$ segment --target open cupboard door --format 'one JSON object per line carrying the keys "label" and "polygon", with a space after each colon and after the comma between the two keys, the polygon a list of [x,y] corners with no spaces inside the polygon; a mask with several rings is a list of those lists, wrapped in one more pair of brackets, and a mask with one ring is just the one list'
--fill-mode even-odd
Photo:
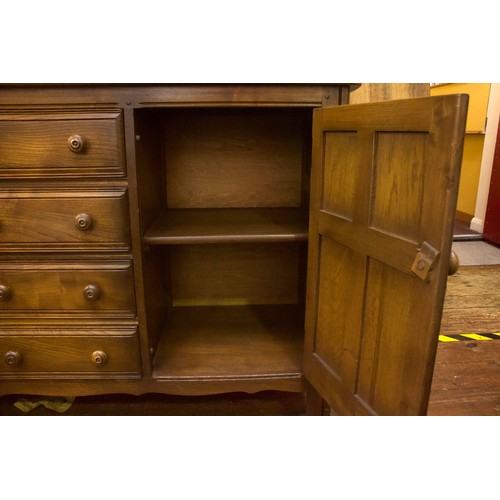
{"label": "open cupboard door", "polygon": [[426,415],[448,273],[468,101],[468,95],[445,96],[324,108],[314,110],[313,133],[313,155],[306,314],[305,378],[337,415]]}

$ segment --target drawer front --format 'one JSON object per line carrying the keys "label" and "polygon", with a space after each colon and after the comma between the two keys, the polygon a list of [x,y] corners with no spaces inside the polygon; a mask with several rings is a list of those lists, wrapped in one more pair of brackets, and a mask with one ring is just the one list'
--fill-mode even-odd
{"label": "drawer front", "polygon": [[65,263],[53,262],[35,262],[25,263],[20,261],[0,264],[0,316],[9,317],[9,313],[21,315],[56,315],[67,314],[85,316],[104,315],[122,317],[133,316],[135,311],[135,297],[131,261],[69,262]]}
{"label": "drawer front", "polygon": [[39,250],[60,248],[65,250],[76,249],[104,249],[108,247],[113,250],[121,249],[126,250],[130,247],[130,234],[127,189],[123,188],[101,190],[89,188],[85,190],[63,190],[59,192],[52,190],[0,190],[0,246],[6,250],[27,249],[33,248]]}
{"label": "drawer front", "polygon": [[138,375],[140,371],[140,360],[138,340],[136,332],[131,335],[118,331],[106,330],[99,335],[93,336],[84,335],[85,332],[72,331],[69,335],[58,336],[32,335],[23,335],[18,332],[14,335],[0,335],[0,376],[17,376],[24,374],[57,376],[58,373],[65,376],[72,373],[76,375],[86,374],[97,377],[113,374],[121,374]]}
{"label": "drawer front", "polygon": [[125,174],[124,157],[123,121],[120,111],[87,113],[83,112],[11,113],[0,114],[0,177],[54,177],[89,176],[99,175],[104,176],[121,176]]}

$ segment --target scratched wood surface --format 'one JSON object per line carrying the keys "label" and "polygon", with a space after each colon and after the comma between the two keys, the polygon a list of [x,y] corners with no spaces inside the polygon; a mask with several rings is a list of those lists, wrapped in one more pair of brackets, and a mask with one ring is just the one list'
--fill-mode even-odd
{"label": "scratched wood surface", "polygon": [[439,344],[430,399],[427,415],[458,416],[489,416],[500,415],[500,341],[495,339],[490,341],[464,341]]}
{"label": "scratched wood surface", "polygon": [[[457,342],[439,343],[428,410],[428,415],[476,415],[487,416],[500,415],[500,340],[491,340],[475,341],[471,339]],[[444,307],[441,334],[500,332],[500,266],[470,266],[460,268],[458,272],[449,278]]]}
{"label": "scratched wood surface", "polygon": [[460,267],[456,274],[448,278],[448,284],[444,307],[441,334],[478,333],[500,332],[500,266],[496,265],[487,266],[474,266]]}

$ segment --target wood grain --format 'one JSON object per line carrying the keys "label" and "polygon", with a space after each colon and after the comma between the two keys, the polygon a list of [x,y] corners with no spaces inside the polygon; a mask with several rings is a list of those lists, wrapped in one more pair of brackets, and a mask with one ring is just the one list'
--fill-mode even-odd
{"label": "wood grain", "polygon": [[[48,315],[56,316],[70,313],[76,316],[103,314],[133,316],[135,311],[134,294],[131,263],[127,261],[118,262],[108,261],[81,261],[53,262],[31,260],[27,262],[5,262],[0,265],[0,283],[9,287],[11,294],[10,298],[0,303],[0,310],[4,318],[15,315],[22,317]],[[91,301],[84,297],[84,288],[89,285],[96,285],[100,291],[99,300]]]}
{"label": "wood grain", "polygon": [[172,300],[174,305],[234,305],[257,304],[297,304],[304,284],[299,282],[299,267],[300,249],[297,244],[263,244],[186,245],[169,247],[169,273],[171,281]]}
{"label": "wood grain", "polygon": [[[86,177],[95,175],[106,176],[124,176],[125,172],[123,145],[122,117],[119,111],[105,113],[88,113],[84,112],[74,113],[48,113],[0,114],[0,177]],[[74,133],[84,137],[86,147],[81,153],[74,153],[68,147],[68,140]]]}
{"label": "wood grain", "polygon": [[365,270],[365,260],[363,255],[329,239],[323,238],[321,245],[322,259],[332,263],[331,267],[321,267],[319,278],[319,293],[317,333],[315,341],[315,353],[329,368],[354,391],[356,382],[358,357],[363,303],[359,299],[363,294]]}
{"label": "wood grain", "polygon": [[[128,221],[128,200],[126,188],[100,189],[93,186],[65,189],[55,188],[7,189],[0,189],[0,245],[5,250],[14,251],[59,249],[68,251],[98,249],[128,250],[130,246],[130,229]],[[76,218],[80,213],[90,216],[90,227],[84,231],[78,228]]]}
{"label": "wood grain", "polygon": [[[100,336],[85,336],[85,331],[73,331],[68,335],[48,336],[38,333],[32,336],[24,335],[0,335],[0,355],[2,359],[7,351],[14,351],[20,353],[20,363],[16,366],[9,366],[0,358],[0,376],[9,377],[26,375],[32,377],[40,376],[45,378],[49,375],[55,378],[72,376],[92,376],[99,377],[104,374],[123,375],[136,375],[140,372],[138,343],[136,334],[124,336],[114,330],[102,331]],[[101,366],[97,367],[91,361],[92,352],[103,350],[108,356],[107,362]]]}
{"label": "wood grain", "polygon": [[444,305],[441,334],[480,333],[500,332],[500,292],[498,284],[500,283],[500,266],[465,266],[459,268],[458,272],[448,278],[447,292]]}
{"label": "wood grain", "polygon": [[202,112],[192,111],[172,112],[166,115],[165,130],[166,191],[168,208],[278,207],[299,207],[301,203],[303,120],[302,113],[283,110],[266,111],[242,110],[206,110]]}
{"label": "wood grain", "polygon": [[0,89],[0,105],[9,106],[26,106],[31,107],[39,105],[64,106],[131,106],[135,107],[148,106],[250,106],[254,107],[265,106],[305,106],[316,107],[332,101],[338,105],[339,88],[345,94],[359,85],[347,84],[206,84],[198,83],[194,84],[157,85],[151,84],[44,84],[1,84]]}
{"label": "wood grain", "polygon": [[359,176],[357,166],[359,162],[357,155],[359,151],[358,142],[358,136],[357,132],[338,131],[340,132],[326,132],[324,137],[325,145],[324,149],[325,155],[323,172],[325,177],[323,185],[323,206],[325,210],[348,220],[352,220],[354,215],[353,211],[354,207],[356,187]]}
{"label": "wood grain", "polygon": [[394,232],[403,237],[414,240],[416,235],[418,240],[425,179],[429,176],[427,169],[433,168],[426,160],[428,133],[414,133],[410,134],[385,132],[376,134],[376,156],[374,168],[374,188],[369,225],[383,232]]}
{"label": "wood grain", "polygon": [[303,332],[302,322],[297,308],[293,306],[254,306],[250,307],[174,307],[156,355],[154,377],[159,378],[184,378],[188,379],[207,378],[269,377],[274,376],[297,378],[301,371]]}
{"label": "wood grain", "polygon": [[430,96],[430,84],[426,83],[364,83],[351,93],[349,102],[352,104],[358,104],[370,102],[375,102],[400,99],[426,97]]}
{"label": "wood grain", "polygon": [[144,242],[151,245],[176,244],[236,243],[277,242],[307,241],[307,212],[298,208],[276,208],[272,209],[171,209],[161,214],[143,238]]}
{"label": "wood grain", "polygon": [[[468,342],[464,341],[451,344],[440,343],[438,350],[434,372],[432,388],[427,414],[432,415],[470,416],[475,415],[499,415],[500,407],[500,341]],[[468,301],[463,301],[465,307]],[[475,296],[471,292],[470,297]]]}

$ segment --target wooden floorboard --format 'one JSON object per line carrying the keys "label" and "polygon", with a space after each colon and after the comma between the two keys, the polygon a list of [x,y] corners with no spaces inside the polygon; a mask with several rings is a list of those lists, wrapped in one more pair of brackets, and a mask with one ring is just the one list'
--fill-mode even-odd
{"label": "wooden floorboard", "polygon": [[[496,340],[463,340],[456,342],[440,342],[438,346],[431,393],[427,415],[466,416],[491,416],[500,415],[500,338]],[[469,266],[460,268],[456,275],[449,276],[442,321],[441,334],[448,335],[467,333],[485,333],[500,332],[500,266]]]}
{"label": "wooden floorboard", "polygon": [[500,415],[500,340],[493,340],[489,341],[464,341],[445,343],[440,343],[434,372],[432,390],[427,415],[482,415],[487,416]]}

